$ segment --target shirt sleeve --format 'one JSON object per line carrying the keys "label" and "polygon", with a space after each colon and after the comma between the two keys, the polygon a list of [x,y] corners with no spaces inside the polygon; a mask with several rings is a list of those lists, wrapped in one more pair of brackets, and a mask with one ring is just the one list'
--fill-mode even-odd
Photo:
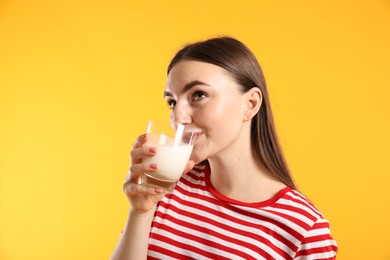
{"label": "shirt sleeve", "polygon": [[336,255],[338,248],[336,241],[332,237],[330,233],[329,222],[323,218],[319,218],[314,224],[308,231],[301,244],[294,258],[296,260],[306,260],[323,259],[332,260],[336,259]]}

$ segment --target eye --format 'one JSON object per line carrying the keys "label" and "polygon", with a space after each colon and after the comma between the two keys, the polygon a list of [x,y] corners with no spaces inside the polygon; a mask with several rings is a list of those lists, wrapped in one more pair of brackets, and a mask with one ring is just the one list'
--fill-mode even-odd
{"label": "eye", "polygon": [[176,103],[176,101],[172,100],[167,100],[167,104],[171,110],[172,109],[175,107]]}
{"label": "eye", "polygon": [[198,101],[206,97],[207,97],[206,93],[205,93],[201,91],[196,91],[192,96],[193,101]]}

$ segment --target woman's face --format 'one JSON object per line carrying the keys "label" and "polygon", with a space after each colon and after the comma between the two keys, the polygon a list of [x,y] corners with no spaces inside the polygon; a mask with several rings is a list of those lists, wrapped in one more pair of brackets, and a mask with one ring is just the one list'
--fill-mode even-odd
{"label": "woman's face", "polygon": [[166,88],[164,94],[166,100],[171,110],[171,120],[173,124],[181,123],[186,125],[190,128],[197,129],[198,137],[195,143],[191,158],[197,163],[206,159],[211,159],[239,148],[244,121],[244,116],[247,106],[245,94],[240,91],[240,86],[232,80],[227,71],[222,68],[212,64],[197,61],[183,60],[176,64],[169,73]]}

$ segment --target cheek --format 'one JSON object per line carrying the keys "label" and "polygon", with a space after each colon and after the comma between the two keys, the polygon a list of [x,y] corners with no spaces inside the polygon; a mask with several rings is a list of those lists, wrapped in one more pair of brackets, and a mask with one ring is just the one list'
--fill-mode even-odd
{"label": "cheek", "polygon": [[208,105],[198,109],[194,110],[193,113],[192,117],[197,126],[203,128],[207,127],[209,124],[215,120],[215,113],[217,109],[215,106],[216,105]]}
{"label": "cheek", "polygon": [[224,107],[219,107],[214,110],[211,114],[213,114],[219,122],[219,123],[224,125],[227,127],[232,127],[238,123],[242,121],[242,117],[241,110],[234,102],[237,102],[235,101],[222,106]]}
{"label": "cheek", "polygon": [[207,138],[211,138],[215,142],[219,142],[227,138],[231,135],[235,135],[235,134],[240,127],[242,123],[242,118],[240,110],[234,106],[228,105],[226,106],[213,106],[206,110],[200,111],[196,114],[196,118],[194,118],[198,127],[202,128],[205,132]]}
{"label": "cheek", "polygon": [[229,128],[233,126],[242,122],[242,109],[240,100],[235,97],[232,98],[224,97],[222,98],[214,99],[198,109],[193,111],[192,117],[196,125],[206,130],[213,130],[217,129],[220,131],[225,129],[223,128]]}

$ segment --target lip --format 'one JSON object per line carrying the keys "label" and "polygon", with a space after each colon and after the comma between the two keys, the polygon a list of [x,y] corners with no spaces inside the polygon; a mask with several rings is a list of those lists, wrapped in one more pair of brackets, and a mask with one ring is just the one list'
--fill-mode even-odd
{"label": "lip", "polygon": [[199,131],[195,132],[195,135],[196,139],[200,137],[202,134],[203,136],[203,131]]}
{"label": "lip", "polygon": [[200,129],[195,129],[196,128],[192,129],[186,129],[186,131],[184,132],[188,133],[184,135],[187,136],[187,140],[191,139],[190,138],[189,136],[192,136],[192,140],[193,138],[195,143],[197,139],[198,140],[200,136],[202,136],[204,132]]}
{"label": "lip", "polygon": [[195,134],[193,138],[194,138],[194,145],[198,139],[199,141],[199,138],[205,133],[202,131],[199,131],[195,132]]}

